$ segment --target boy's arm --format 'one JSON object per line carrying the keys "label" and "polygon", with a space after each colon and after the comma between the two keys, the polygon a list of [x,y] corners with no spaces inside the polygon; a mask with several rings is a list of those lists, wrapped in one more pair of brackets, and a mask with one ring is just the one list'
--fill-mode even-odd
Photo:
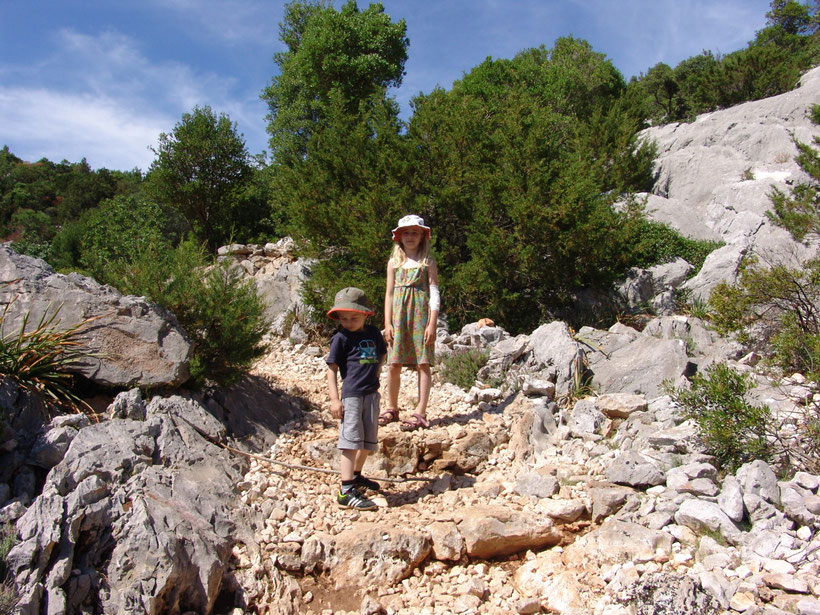
{"label": "boy's arm", "polygon": [[343,415],[343,406],[339,395],[337,375],[338,367],[336,363],[328,363],[327,380],[330,399],[330,408],[333,418],[338,419],[342,419]]}

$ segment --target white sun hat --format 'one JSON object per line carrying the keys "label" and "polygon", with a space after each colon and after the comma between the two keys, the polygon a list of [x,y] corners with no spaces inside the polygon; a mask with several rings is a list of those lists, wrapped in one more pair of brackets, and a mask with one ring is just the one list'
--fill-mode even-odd
{"label": "white sun hat", "polygon": [[399,221],[397,227],[392,230],[393,241],[398,243],[401,229],[416,227],[421,228],[425,233],[427,238],[429,239],[431,234],[430,227],[426,226],[422,217],[414,214],[403,216]]}

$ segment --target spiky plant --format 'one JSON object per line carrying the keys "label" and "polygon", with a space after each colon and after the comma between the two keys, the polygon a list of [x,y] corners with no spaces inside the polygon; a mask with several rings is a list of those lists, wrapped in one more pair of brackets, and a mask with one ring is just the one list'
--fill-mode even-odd
{"label": "spiky plant", "polygon": [[92,355],[78,337],[92,318],[65,329],[57,329],[59,307],[49,316],[47,312],[41,317],[36,327],[28,328],[30,313],[26,313],[18,331],[7,334],[4,329],[6,317],[16,298],[5,307],[0,315],[0,373],[9,375],[23,388],[56,404],[77,411],[82,407],[89,408],[71,389],[73,378],[70,368]]}

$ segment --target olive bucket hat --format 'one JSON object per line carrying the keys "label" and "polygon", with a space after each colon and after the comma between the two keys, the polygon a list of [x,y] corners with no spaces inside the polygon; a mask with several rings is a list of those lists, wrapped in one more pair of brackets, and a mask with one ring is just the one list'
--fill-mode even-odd
{"label": "olive bucket hat", "polygon": [[364,291],[355,287],[346,287],[336,293],[333,306],[327,313],[328,317],[338,321],[338,311],[349,311],[362,313],[369,316],[375,313]]}

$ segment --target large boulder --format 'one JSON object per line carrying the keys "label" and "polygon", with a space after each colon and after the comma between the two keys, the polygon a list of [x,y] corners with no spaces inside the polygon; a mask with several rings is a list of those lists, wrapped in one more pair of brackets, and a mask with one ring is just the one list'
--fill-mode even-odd
{"label": "large boulder", "polygon": [[179,386],[189,378],[189,362],[194,347],[171,313],[141,297],[127,296],[90,278],[74,273],[66,275],[56,273],[45,261],[16,253],[5,243],[0,248],[0,305],[9,307],[3,323],[3,335],[18,331],[27,316],[27,331],[37,327],[40,322],[54,317],[53,324],[57,329],[66,330],[85,323],[77,339],[86,346],[92,356],[72,368],[82,375],[99,384],[116,387],[140,386],[158,388]]}
{"label": "large boulder", "polygon": [[459,510],[456,514],[459,531],[464,538],[467,555],[471,557],[486,559],[532,549],[541,549],[559,544],[564,538],[564,534],[549,517],[531,517],[523,513],[498,506],[478,506]]}
{"label": "large boulder", "polygon": [[238,540],[253,545],[247,509],[238,505],[238,488],[248,464],[210,441],[224,439],[224,429],[205,406],[193,400],[177,396],[153,399],[147,408],[147,420],[114,419],[83,428],[76,434],[62,460],[49,473],[42,492],[16,524],[20,539],[6,558],[21,594],[20,612],[85,613],[83,604],[100,603],[105,613],[211,613],[221,593],[233,587],[228,564],[232,550]]}
{"label": "large boulder", "polygon": [[662,395],[666,381],[676,382],[686,372],[689,362],[686,345],[681,339],[660,339],[652,335],[647,335],[617,323],[607,331],[584,327],[578,333],[577,338],[586,344],[588,349],[586,356],[593,375],[592,381],[601,393],[624,393],[641,394],[650,398]]}
{"label": "large boulder", "polygon": [[335,555],[329,559],[330,574],[337,588],[349,588],[353,586],[371,587],[376,584],[394,584],[411,574],[430,554],[432,547],[431,537],[423,532],[408,530],[400,527],[360,522],[333,538],[333,551]]}
{"label": "large boulder", "polygon": [[578,362],[579,352],[583,353],[581,346],[574,338],[567,324],[561,321],[554,321],[540,326],[529,335],[529,347],[536,364],[545,371],[550,372],[551,378],[555,383],[556,393],[565,395],[573,386],[578,371]]}

